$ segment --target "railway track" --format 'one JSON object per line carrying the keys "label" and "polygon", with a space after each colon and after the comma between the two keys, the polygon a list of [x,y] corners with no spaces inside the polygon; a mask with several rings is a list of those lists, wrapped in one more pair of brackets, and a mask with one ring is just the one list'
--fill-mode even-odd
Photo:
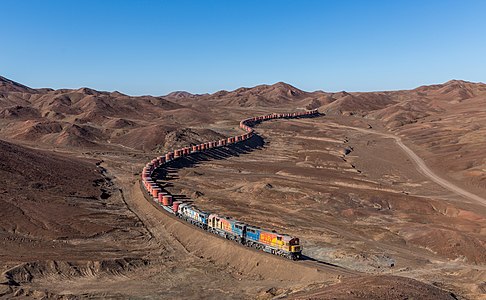
{"label": "railway track", "polygon": [[[191,157],[198,153],[203,153],[210,157],[223,147],[227,148],[231,152],[237,152],[233,148],[251,141],[251,139],[262,139],[259,135],[254,132],[253,126],[258,124],[263,121],[274,119],[270,117],[266,118],[264,117],[255,117],[260,119],[253,121],[252,128],[244,123],[248,120],[254,120],[256,118],[247,119],[240,122],[240,127],[247,132],[246,139],[243,134],[240,141],[237,137],[226,138],[227,143],[223,145],[218,145],[214,147],[203,149],[201,144],[189,148],[196,150],[185,155],[183,149],[179,149],[177,158],[191,159]],[[349,269],[323,261],[321,261],[305,255],[301,255],[299,260],[294,261],[290,261],[286,258],[278,256],[251,248],[239,243],[233,243],[249,251],[253,251],[261,255],[270,256],[280,260],[306,267],[327,272],[331,271],[338,276],[358,276],[360,272]],[[210,233],[206,230],[183,221],[174,214],[174,209],[167,205],[163,205],[153,200],[161,194],[154,198],[153,190],[147,189],[147,183],[143,180],[148,177],[142,175],[142,180],[139,180],[139,185],[145,199],[160,211],[167,217],[176,220],[185,226],[189,226],[193,230],[198,231],[214,238],[226,240],[224,237]],[[271,116],[280,116],[276,118],[307,118],[321,116],[316,109],[304,115],[280,114],[281,115],[274,114]],[[166,160],[162,165],[167,168],[171,168],[171,164],[178,162],[174,157],[168,161]],[[169,195],[168,191],[163,191],[162,200],[164,195]],[[152,174],[144,168],[144,172]],[[172,157],[165,155],[166,159]],[[153,169],[160,169],[160,166]],[[194,161],[199,161],[196,157]],[[215,142],[209,142],[210,145]],[[173,152],[175,154],[177,150]]]}
{"label": "railway track", "polygon": [[[157,203],[169,213],[172,213],[192,224],[210,232],[220,235],[228,239],[237,241],[244,245],[295,260],[300,258],[302,251],[302,247],[298,238],[253,226],[225,216],[221,216],[202,211],[187,203],[174,200],[172,195],[158,184],[154,176],[161,169],[168,167],[176,161],[180,161],[184,158],[193,157],[197,154],[227,148],[246,143],[257,136],[254,131],[253,126],[267,120],[286,118],[297,118],[314,117],[320,115],[316,109],[297,113],[273,114],[249,118],[240,121],[239,127],[246,133],[237,136],[233,136],[215,141],[211,141],[178,149],[155,158],[146,164],[142,172],[142,189],[149,198]],[[164,174],[168,174],[167,170]]]}
{"label": "railway track", "polygon": [[303,255],[300,260],[292,261],[285,258],[251,248],[245,246],[228,240],[218,235],[211,234],[207,231],[183,221],[175,215],[170,213],[153,201],[151,196],[144,188],[142,181],[139,179],[139,187],[145,199],[162,214],[166,217],[200,233],[212,238],[225,241],[243,249],[254,252],[255,254],[270,257],[282,261],[282,263],[288,263],[306,267],[308,268],[327,272],[331,271],[338,276],[357,276],[362,273],[360,272],[352,270],[330,263],[315,259],[309,256]]}

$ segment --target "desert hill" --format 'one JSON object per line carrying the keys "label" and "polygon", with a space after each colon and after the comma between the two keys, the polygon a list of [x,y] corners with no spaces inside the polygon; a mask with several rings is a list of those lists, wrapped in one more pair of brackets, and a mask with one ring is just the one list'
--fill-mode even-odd
{"label": "desert hill", "polygon": [[[167,100],[162,97],[143,96],[137,97],[128,96],[118,92],[103,92],[87,88],[54,90],[50,89],[33,89],[2,77],[0,89],[0,122],[3,126],[0,132],[5,138],[19,140],[30,143],[38,143],[60,147],[115,148],[119,146],[140,149],[151,150],[160,142],[160,138],[146,144],[132,143],[132,136],[144,135],[144,128],[148,128],[147,132],[157,133],[150,128],[155,126],[162,127],[158,132],[170,131],[178,128],[206,122],[207,118],[204,113]],[[150,139],[154,136],[146,136]]]}
{"label": "desert hill", "polygon": [[[391,136],[398,137],[443,178],[486,198],[486,162],[483,151],[486,146],[486,85],[456,80],[409,90],[370,92],[306,92],[285,83],[279,83],[199,95],[177,91],[162,97],[146,96],[134,97],[117,92],[97,91],[89,88],[69,89],[34,89],[0,77],[0,247],[0,267],[4,276],[0,278],[0,297],[42,295],[46,294],[121,298],[163,295],[170,297],[263,298],[294,296],[298,298],[419,298],[423,299],[478,298],[486,291],[484,280],[486,214],[482,204],[468,201],[436,184],[418,170]],[[301,237],[308,260],[294,263],[266,256],[195,230],[177,219],[165,218],[141,193],[138,183],[139,171],[147,161],[165,150],[221,138],[238,132],[238,119],[273,112],[290,112],[317,107],[325,116],[264,122],[256,128],[263,141],[205,155],[166,168],[162,185],[178,199],[193,201],[199,208]]]}
{"label": "desert hill", "polygon": [[[8,79],[0,77],[0,136],[33,144],[40,144],[52,147],[73,147],[105,149],[131,149],[135,151],[163,150],[204,140],[204,138],[215,139],[223,135],[212,129],[204,129],[224,120],[228,122],[249,115],[245,110],[260,109],[267,111],[288,110],[294,108],[317,108],[322,112],[332,115],[350,115],[382,122],[387,128],[400,132],[440,157],[461,155],[461,159],[451,162],[451,168],[460,172],[459,177],[471,179],[474,186],[482,186],[486,176],[481,171],[474,142],[482,143],[483,129],[480,125],[485,117],[482,112],[486,101],[486,84],[455,80],[440,84],[419,87],[411,90],[372,92],[342,92],[330,93],[321,91],[307,92],[282,82],[271,85],[261,85],[250,88],[240,88],[233,91],[221,91],[211,94],[198,95],[180,91],[171,93],[163,97],[144,96],[134,97],[117,92],[97,91],[89,88],[69,89],[34,89]],[[438,137],[451,143],[456,143],[456,147],[435,147]],[[469,121],[460,124],[454,128],[448,123],[467,115]],[[178,133],[188,128],[193,134],[187,135]],[[430,124],[424,128],[423,122]],[[216,119],[215,112],[221,116]]]}
{"label": "desert hill", "polygon": [[184,99],[191,98],[195,98],[206,95],[208,94],[200,95],[202,94],[193,94],[189,92],[185,91],[175,91],[163,96],[165,99],[172,100]]}
{"label": "desert hill", "polygon": [[[94,161],[89,161],[20,146],[0,140],[0,183],[0,241],[2,252],[0,259],[27,260],[85,257],[83,251],[92,237],[103,237],[108,241],[118,234],[122,233],[122,228],[134,226],[137,221],[131,216],[113,218],[113,214],[126,214],[118,204],[113,204],[110,198],[116,198],[116,191],[109,179],[104,176],[101,169],[96,167]],[[60,256],[62,251],[70,251],[68,257],[64,254]],[[65,241],[78,240],[74,245]],[[112,244],[106,246],[112,249]],[[108,253],[105,257],[112,257]]]}
{"label": "desert hill", "polygon": [[0,93],[8,93],[12,92],[27,93],[31,93],[36,92],[36,90],[16,82],[8,79],[4,77],[0,76]]}
{"label": "desert hill", "polygon": [[306,107],[310,109],[318,108],[322,111],[331,114],[357,115],[374,119],[384,120],[389,128],[394,128],[413,123],[422,118],[439,113],[455,105],[464,106],[471,100],[482,97],[486,97],[486,84],[456,80],[452,80],[442,84],[423,86],[410,90],[374,92],[348,92],[344,91],[333,93],[321,91],[307,92],[282,82],[271,85],[261,85],[250,88],[240,88],[233,91],[219,91],[213,94],[201,95],[194,95],[184,92],[177,92],[168,95],[177,103],[193,107],[201,107],[209,103],[213,106],[249,108],[298,107]]}
{"label": "desert hill", "polygon": [[[399,132],[423,145],[430,151],[440,155],[461,155],[461,159],[453,163],[452,169],[463,171],[463,176],[475,178],[475,185],[483,185],[483,176],[474,162],[479,160],[473,149],[460,154],[458,150],[476,147],[469,144],[475,141],[481,142],[483,115],[486,99],[486,84],[455,80],[440,84],[419,87],[411,90],[372,92],[343,92],[329,93],[321,91],[307,92],[282,82],[271,85],[261,85],[250,88],[240,88],[233,91],[221,91],[211,94],[197,95],[181,91],[171,93],[163,97],[144,96],[134,97],[117,92],[104,92],[86,88],[74,89],[34,89],[8,79],[0,77],[0,136],[33,144],[38,143],[55,147],[75,147],[109,149],[160,150],[204,140],[203,137],[218,139],[222,134],[210,129],[201,131],[201,126],[206,128],[224,120],[231,121],[247,115],[244,111],[250,109],[262,109],[266,111],[287,110],[294,108],[317,108],[322,112],[332,115],[349,115],[380,121],[388,128]],[[452,152],[434,148],[439,136],[460,146],[449,148]],[[459,125],[461,129],[441,125],[467,115],[469,121]],[[195,134],[187,135],[177,133],[188,128]],[[429,133],[426,139],[419,138],[424,131]],[[214,117],[219,111],[226,112],[219,117]],[[423,121],[429,124],[427,128],[423,128]],[[430,128],[430,122],[435,123],[434,128]],[[176,138],[167,140],[167,136]]]}
{"label": "desert hill", "polygon": [[393,128],[416,122],[420,119],[451,109],[467,106],[467,102],[471,101],[477,98],[486,98],[486,84],[480,83],[474,83],[458,80],[452,80],[442,84],[423,86],[410,90],[383,92],[345,93],[333,98],[336,100],[330,104],[321,106],[321,109],[329,113],[350,114],[356,114],[370,118],[384,120],[388,127]]}
{"label": "desert hill", "polygon": [[388,92],[346,93],[329,104],[321,106],[320,110],[332,115],[354,115],[358,117],[378,121],[391,131],[408,139],[412,145],[422,150],[422,154],[431,166],[441,169],[451,179],[466,184],[468,188],[484,194],[481,189],[486,188],[486,164],[482,151],[486,146],[486,129],[486,83],[475,83],[459,80],[452,80],[445,83],[419,87],[415,89]]}
{"label": "desert hill", "polygon": [[227,107],[236,107],[249,108],[264,107],[268,108],[273,107],[279,107],[291,105],[297,106],[304,105],[314,102],[315,107],[316,100],[319,107],[325,103],[329,103],[332,99],[329,94],[321,91],[311,92],[307,92],[299,89],[289,84],[283,82],[279,82],[271,85],[264,84],[253,87],[244,87],[231,91],[222,90],[212,94],[180,96],[175,99],[176,102],[191,106],[195,103],[202,105],[209,103],[213,105],[219,105]]}

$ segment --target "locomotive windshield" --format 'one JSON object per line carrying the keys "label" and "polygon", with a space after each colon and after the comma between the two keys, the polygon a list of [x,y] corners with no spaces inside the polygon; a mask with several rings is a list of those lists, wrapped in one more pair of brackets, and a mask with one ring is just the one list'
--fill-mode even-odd
{"label": "locomotive windshield", "polygon": [[289,243],[291,245],[299,245],[299,240],[298,238],[294,238],[290,240]]}

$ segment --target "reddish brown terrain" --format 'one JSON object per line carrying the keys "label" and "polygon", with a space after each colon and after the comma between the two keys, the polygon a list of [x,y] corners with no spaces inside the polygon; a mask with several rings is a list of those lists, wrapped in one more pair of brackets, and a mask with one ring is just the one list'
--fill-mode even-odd
{"label": "reddish brown terrain", "polygon": [[[483,153],[486,145],[486,84],[456,81],[404,91],[357,93],[305,92],[284,83],[199,95],[178,91],[162,97],[132,97],[116,92],[101,92],[86,88],[74,90],[32,89],[0,76],[0,298],[60,298],[191,298],[266,299],[287,297],[295,299],[486,299],[486,159]],[[185,159],[170,170],[165,187],[179,198],[193,201],[198,207],[300,237],[303,243],[305,260],[295,262],[255,251],[208,234],[169,216],[145,200],[139,186],[139,173],[146,162],[166,150],[219,138],[238,132],[238,121],[246,117],[275,112],[292,112],[316,107],[323,114],[318,118],[268,121],[255,127],[261,138],[222,153],[209,152],[194,159]]]}

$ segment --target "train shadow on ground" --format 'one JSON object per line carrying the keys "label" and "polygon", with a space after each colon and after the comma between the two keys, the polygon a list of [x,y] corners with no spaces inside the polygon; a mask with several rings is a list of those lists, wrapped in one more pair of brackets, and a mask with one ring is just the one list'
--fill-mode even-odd
{"label": "train shadow on ground", "polygon": [[305,255],[301,255],[300,260],[301,261],[310,261],[318,264],[335,267],[338,268],[343,268],[343,267],[338,265],[327,262],[310,257]]}
{"label": "train shadow on ground", "polygon": [[[177,159],[166,164],[162,167],[157,169],[153,174],[153,176],[160,186],[165,189],[173,186],[172,181],[179,178],[179,170],[186,168],[192,168],[202,163],[214,160],[223,160],[232,157],[236,157],[247,154],[256,150],[264,148],[265,142],[261,136],[254,134],[250,139],[232,145],[206,150],[203,152],[194,153],[188,156]],[[184,201],[187,202],[192,200],[186,195],[182,195],[172,194],[174,200]]]}
{"label": "train shadow on ground", "polygon": [[[258,149],[265,148],[266,143],[262,137],[255,133],[252,137],[247,140],[230,145],[206,150],[202,152],[193,153],[188,156],[183,157],[165,164],[164,166],[155,170],[153,176],[160,186],[166,190],[166,188],[173,187],[172,181],[179,178],[179,170],[186,168],[192,168],[204,162],[215,160],[223,160],[232,157],[238,157],[242,155],[245,155]],[[176,195],[172,194],[174,202],[175,201],[193,202],[187,195]],[[302,116],[298,118],[291,118],[294,119],[303,119],[319,117],[325,115],[320,113],[316,115],[306,116]],[[256,126],[263,122],[261,121],[256,121],[252,126]]]}

